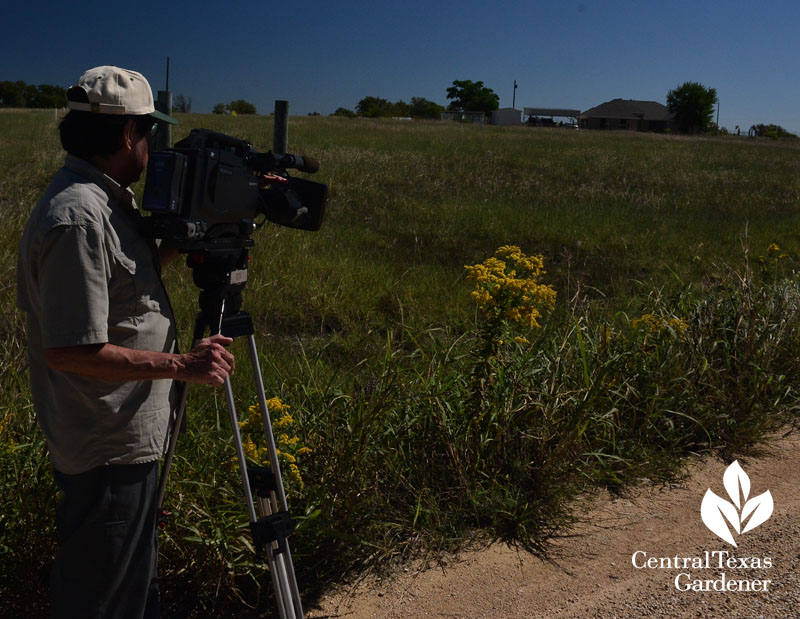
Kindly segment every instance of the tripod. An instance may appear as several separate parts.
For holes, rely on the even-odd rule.
[[[241,294],[247,279],[248,247],[253,245],[248,237],[217,245],[189,255],[187,262],[192,269],[195,283],[201,288],[200,309],[195,322],[192,348],[204,335],[206,330],[234,338],[244,336],[248,337],[249,357],[255,380],[270,460],[269,466],[252,466],[247,463],[240,432],[230,377],[226,377],[224,385],[235,447],[250,521],[250,529],[257,552],[266,551],[271,577],[281,619],[302,619],[304,615],[287,538],[294,529],[294,524],[289,514],[256,347],[253,322],[249,314],[241,310]],[[184,382],[162,470],[157,504],[161,527],[165,526],[163,508],[167,477],[171,467],[179,431],[184,423],[189,384]]]

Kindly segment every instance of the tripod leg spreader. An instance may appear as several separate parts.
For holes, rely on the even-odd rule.
[[[274,554],[284,554],[287,550],[287,538],[294,531],[295,525],[288,511],[278,511],[267,516],[263,516],[250,525],[252,535],[255,546],[259,552],[263,552],[268,545],[274,543],[278,545],[274,550]],[[251,491],[257,495],[260,500],[269,500],[276,489],[272,471],[267,467],[248,466],[248,473]]]

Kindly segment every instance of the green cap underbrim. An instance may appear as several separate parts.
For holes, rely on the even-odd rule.
[[[150,113],[149,115],[160,121],[175,125],[178,125],[178,120],[165,114],[157,110]]]

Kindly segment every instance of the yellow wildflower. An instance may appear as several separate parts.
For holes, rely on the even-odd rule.
[[[293,424],[295,420],[289,415],[287,414],[273,424],[275,427],[280,429]]]
[[[684,319],[675,317],[664,318],[651,313],[648,313],[631,320],[632,329],[645,331],[649,334],[656,335],[664,334],[671,331],[680,339],[683,340],[685,333],[688,328],[688,324]]]
[[[501,246],[494,255],[481,264],[465,266],[468,279],[475,282],[475,290],[471,293],[485,319],[494,324],[504,320],[534,328],[540,326],[538,321],[544,309],[550,310],[554,309],[556,293],[551,286],[538,283],[539,279],[544,273],[542,256],[527,256],[516,246]]]
[[[776,265],[780,261],[788,257],[787,253],[781,251],[779,246],[773,242],[767,248],[765,254],[758,259],[762,266],[762,269],[766,269],[771,265]]]
[[[289,464],[289,478],[301,489],[305,486],[301,475],[299,469],[296,464]]]
[[[249,436],[245,436],[242,440],[242,445],[246,456],[252,460],[259,461],[258,449],[253,439]]]
[[[288,479],[296,488],[303,489],[303,482],[297,462],[297,458],[313,452],[310,448],[301,445],[299,437],[290,435],[289,428],[296,422],[288,412],[290,407],[282,402],[278,397],[268,399],[267,404],[273,418],[280,416],[272,425],[277,439],[276,455],[281,463],[287,465]],[[246,456],[249,460],[262,464],[269,462],[269,449],[265,446],[259,447],[259,441],[264,441],[263,423],[260,406],[256,404],[248,407],[248,415],[244,420],[239,422],[242,434],[242,445]]]

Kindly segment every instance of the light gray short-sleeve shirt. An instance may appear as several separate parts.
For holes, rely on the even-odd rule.
[[[34,407],[56,470],[72,475],[106,464],[141,463],[157,459],[162,453],[170,415],[173,380],[164,380],[109,383],[47,368],[44,353],[47,348],[106,343],[139,350],[173,352],[175,345],[174,317],[161,278],[155,242],[140,235],[138,228],[140,217],[131,190],[122,188],[88,162],[70,155],[32,212],[21,241],[17,271],[17,305],[27,313],[28,351]]]

